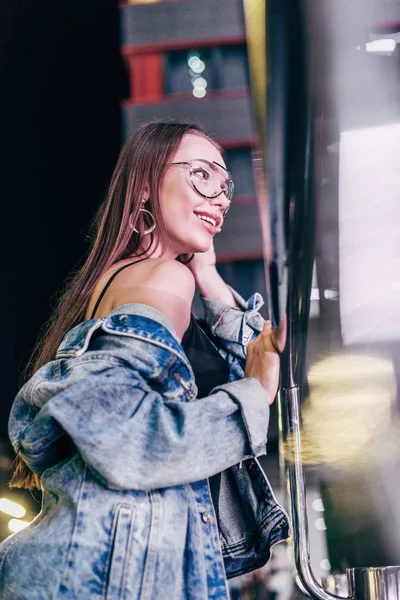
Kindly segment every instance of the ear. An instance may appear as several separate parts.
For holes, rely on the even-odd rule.
[[[147,201],[149,199],[150,191],[149,186],[147,183],[143,189],[142,195],[142,199],[145,201]]]

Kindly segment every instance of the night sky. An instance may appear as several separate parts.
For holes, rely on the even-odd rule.
[[[88,248],[86,238],[89,222],[97,205],[102,201],[119,152],[121,137],[120,102],[127,95],[128,85],[127,76],[120,53],[118,5],[110,0],[26,0],[5,0],[0,9],[0,172],[2,210],[0,248],[1,274],[1,377],[2,385],[0,423],[0,438],[7,440],[7,423],[10,407],[18,387],[19,378],[41,327],[49,317],[54,296],[71,270],[79,264]]]

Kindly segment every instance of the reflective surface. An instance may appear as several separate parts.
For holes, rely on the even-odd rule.
[[[266,4],[267,97],[265,115],[261,114],[262,94],[255,84],[260,67],[252,51],[250,54],[255,121],[259,128],[259,142],[255,165],[261,181],[258,192],[261,219],[269,222],[265,227],[264,252],[270,311],[282,353],[282,387],[279,399],[280,445],[293,525],[293,550],[299,581],[314,598],[332,598],[334,591],[325,591],[311,569],[304,481],[312,469],[325,509],[323,521],[332,573],[345,575],[347,567],[353,568],[349,595],[358,598],[398,598],[397,581],[400,558],[400,520],[397,500],[400,489],[398,465],[400,452],[398,415],[400,343],[400,61],[400,2],[375,0],[327,0],[287,1],[269,0]],[[267,125],[264,139],[263,118]]]
[[[365,568],[349,569],[349,581],[352,588],[357,591],[356,600],[397,600],[400,596],[400,578],[399,567],[390,567],[374,568]]]

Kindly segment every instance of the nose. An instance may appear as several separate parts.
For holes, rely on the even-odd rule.
[[[230,201],[224,192],[225,192],[227,188],[221,186],[221,190],[218,195],[214,197],[208,198],[208,200],[211,206],[221,207],[223,213],[227,212],[226,211],[229,207],[231,203]]]

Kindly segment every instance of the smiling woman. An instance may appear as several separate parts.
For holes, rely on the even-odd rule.
[[[275,398],[279,377],[279,357],[273,345],[271,326],[257,313],[263,302],[258,293],[246,301],[226,284],[217,272],[213,238],[221,229],[235,189],[218,145],[197,125],[172,121],[150,122],[137,129],[122,149],[106,199],[95,218],[93,243],[85,264],[69,284],[38,348],[31,375],[14,400],[9,421],[9,435],[17,457],[11,487],[42,487],[42,509],[33,524],[0,543],[0,597],[4,600],[45,600],[53,598],[158,599],[161,595],[176,600],[229,600],[226,579],[256,569],[269,559],[271,545],[288,537],[288,521],[282,508],[278,505],[256,457],[265,453],[270,404]],[[199,324],[190,312],[196,285],[204,303],[205,321]]]
[[[192,132],[188,132],[183,137],[167,169],[162,183],[160,199],[164,222],[173,250],[171,254],[173,258],[182,253],[193,253],[206,251],[210,247],[211,237],[221,231],[224,216],[229,207],[233,192],[233,181],[226,169],[219,147],[208,138]],[[203,223],[199,226],[197,220],[202,217]]]

